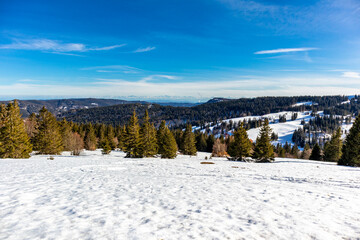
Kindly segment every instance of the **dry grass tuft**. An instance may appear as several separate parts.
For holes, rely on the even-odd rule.
[[[202,162],[199,164],[216,164],[213,162]]]

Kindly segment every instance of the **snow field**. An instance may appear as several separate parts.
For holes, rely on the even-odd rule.
[[[175,159],[125,159],[123,152],[112,152],[110,156],[102,156],[100,151],[91,152],[87,151],[81,157],[55,156],[55,160],[47,160],[48,156],[36,156],[26,160],[5,159],[0,161],[0,239],[360,239],[360,169],[340,166],[330,163],[288,159],[278,159],[273,163],[252,163],[232,162],[219,158],[207,160],[216,163],[212,165],[199,164],[210,154],[200,153],[197,157],[179,156]]]

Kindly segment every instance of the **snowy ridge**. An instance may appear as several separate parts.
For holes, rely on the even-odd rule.
[[[81,157],[63,156],[55,156],[55,161],[47,160],[47,156],[36,156],[26,160],[0,160],[0,239],[195,239],[355,239],[360,236],[360,204],[360,169],[340,166],[330,163],[288,159],[276,159],[275,163],[264,164],[233,162],[222,159],[210,159],[216,164],[210,165],[199,164],[210,154],[199,153],[198,157],[178,156],[175,160],[163,159],[125,159],[123,152],[112,152],[110,156],[101,156],[100,151],[86,152]]]

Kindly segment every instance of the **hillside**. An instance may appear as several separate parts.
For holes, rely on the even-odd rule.
[[[88,122],[98,123],[119,124],[125,124],[134,110],[136,110],[137,114],[141,117],[147,109],[153,122],[157,124],[162,120],[166,120],[171,126],[180,126],[188,122],[194,125],[201,126],[209,122],[216,122],[225,119],[256,115],[260,116],[262,115],[284,111],[303,111],[307,110],[320,111],[324,110],[341,112],[355,111],[351,104],[340,104],[343,102],[348,101],[348,97],[344,96],[301,96],[297,97],[271,97],[245,98],[229,100],[229,99],[219,101],[217,100],[191,107],[183,107],[163,106],[156,104],[142,103],[134,104],[125,104],[113,106],[88,109],[73,110],[68,112],[64,112],[58,117],[65,117],[70,121],[83,123]],[[311,102],[315,104],[298,104],[296,103]],[[344,108],[345,105],[351,105],[350,109]],[[352,103],[356,103],[352,99]]]
[[[1,218],[0,239],[194,239],[357,239],[360,235],[360,169],[340,166],[334,163],[289,159],[276,159],[274,163],[251,163],[227,161],[220,158],[212,158],[213,165],[203,165],[199,163],[210,154],[199,153],[197,157],[179,156],[175,159],[156,159],[152,158],[136,159],[124,158],[123,152],[113,152],[108,156],[102,156],[100,151],[90,152],[86,151],[82,156],[76,157],[67,155],[55,157],[53,161],[47,160],[47,156],[36,155],[29,159],[8,159],[0,161],[0,212]]]
[[[40,109],[44,106],[51,112],[56,115],[58,115],[64,112],[71,110],[85,109],[123,104],[136,103],[144,103],[146,102],[135,101],[131,101],[131,102],[123,100],[111,99],[84,98],[78,99],[65,99],[43,100],[18,100],[21,111],[22,117],[28,117],[32,113],[38,113]],[[10,101],[1,101],[0,103],[7,103]]]

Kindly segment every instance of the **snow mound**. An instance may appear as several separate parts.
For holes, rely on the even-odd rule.
[[[198,157],[179,156],[175,159],[125,159],[123,152],[113,152],[108,156],[102,156],[100,151],[86,152],[80,157],[67,156],[56,156],[54,161],[47,160],[48,156],[36,156],[26,160],[0,160],[0,239],[193,239],[355,239],[360,236],[360,169],[340,166],[330,163],[288,159],[276,159],[275,163],[261,164],[225,161],[224,159],[210,159],[216,164],[206,165],[199,164],[210,154],[200,153]]]

